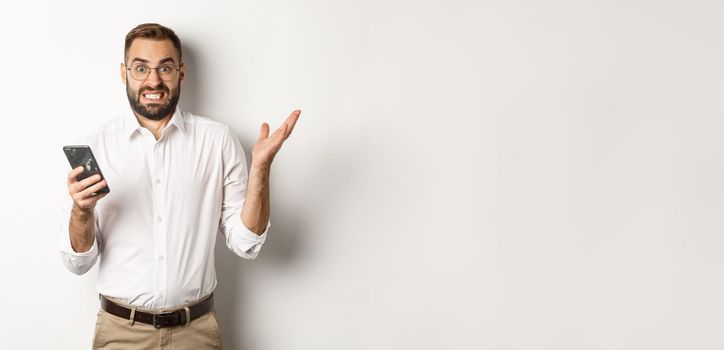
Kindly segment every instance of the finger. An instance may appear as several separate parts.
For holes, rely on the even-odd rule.
[[[91,197],[93,197],[93,193],[96,193],[106,186],[106,180],[103,180],[87,188],[81,192],[80,193],[81,198],[85,199]]]
[[[271,144],[279,144],[283,143],[285,134],[285,128],[287,128],[286,124],[282,124],[272,135],[270,135],[269,139],[271,142]]]
[[[71,184],[70,189],[74,192],[80,192],[101,180],[101,176],[99,174],[95,174],[95,175],[90,176],[80,181],[77,181],[73,184]]]
[[[273,132],[269,137],[272,139],[278,138],[281,133],[283,135],[286,124],[283,124]]]
[[[289,128],[288,124],[284,123],[275,133],[274,137],[273,137],[275,141],[282,141],[286,139],[288,130]]]
[[[90,194],[80,203],[82,203],[86,206],[91,205],[98,201],[100,199],[106,196],[109,193],[101,193],[95,192]]]
[[[101,180],[101,176],[98,174],[96,174],[70,185],[70,188],[72,192],[80,192]]]
[[[284,139],[288,138],[291,134],[298,119],[299,119],[301,112],[301,110],[296,110],[294,111],[293,111],[285,122],[285,124],[289,126],[288,127]]]
[[[70,171],[68,175],[68,185],[70,185],[78,181],[77,176],[81,174],[83,171],[84,167],[82,166],[78,166]]]
[[[82,208],[87,208],[91,207],[99,200],[106,196],[109,193],[101,193],[103,194],[98,194],[79,201],[77,201],[78,206]]]
[[[269,135],[269,125],[265,122],[264,122],[261,127],[260,135],[259,139],[266,139]]]

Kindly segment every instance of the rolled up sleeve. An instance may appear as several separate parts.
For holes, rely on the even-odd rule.
[[[98,243],[100,235],[98,224],[98,216],[97,211],[94,216],[95,238],[90,250],[83,252],[75,252],[71,245],[69,227],[72,205],[72,199],[68,198],[62,205],[60,220],[60,235],[58,241],[58,246],[62,260],[67,269],[77,275],[82,275],[91,269],[97,260],[99,255],[99,250]]]
[[[248,173],[244,151],[238,141],[227,126],[224,135],[224,140],[222,146],[224,168],[223,173],[224,178],[222,191],[223,195],[219,230],[224,236],[227,247],[240,257],[247,259],[255,259],[258,255],[265,240],[271,223],[269,222],[261,235],[257,235],[246,227],[241,220],[241,215],[247,187]]]

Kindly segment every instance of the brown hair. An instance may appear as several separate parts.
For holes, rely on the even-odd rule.
[[[165,40],[170,40],[176,49],[178,54],[179,61],[181,61],[182,53],[181,43],[179,38],[174,31],[167,27],[156,23],[145,23],[139,25],[134,28],[126,35],[124,51],[124,61],[128,61],[128,51],[133,41],[138,38],[143,38],[160,41]]]

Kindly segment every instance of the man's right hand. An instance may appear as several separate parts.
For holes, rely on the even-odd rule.
[[[68,175],[68,185],[69,193],[74,202],[74,207],[85,212],[92,212],[96,205],[97,201],[106,196],[109,193],[103,193],[97,194],[97,192],[106,186],[106,181],[101,179],[100,175],[96,174],[80,181],[77,180],[77,176],[83,172],[84,168],[82,165],[70,171]]]

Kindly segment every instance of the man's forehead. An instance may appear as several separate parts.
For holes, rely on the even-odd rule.
[[[127,56],[130,62],[134,60],[144,62],[158,62],[171,60],[176,61],[178,54],[173,44],[170,40],[154,40],[143,38],[138,38],[133,41],[128,49]]]

